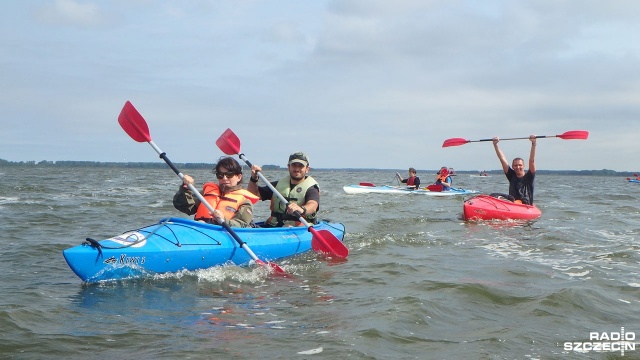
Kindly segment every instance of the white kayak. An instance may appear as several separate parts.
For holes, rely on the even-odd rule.
[[[442,196],[465,195],[476,194],[478,191],[459,188],[451,188],[450,190],[440,191],[432,191],[426,188],[414,189],[410,189],[406,187],[382,185],[381,186],[369,185],[358,185],[352,184],[350,185],[343,186],[343,190],[348,194],[382,193],[387,194],[414,194],[432,196]]]

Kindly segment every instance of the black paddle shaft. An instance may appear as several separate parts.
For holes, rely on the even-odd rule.
[[[167,156],[165,152],[162,152],[159,156],[160,158],[164,160],[171,169],[181,178],[183,178],[183,177],[180,171],[171,161]]]

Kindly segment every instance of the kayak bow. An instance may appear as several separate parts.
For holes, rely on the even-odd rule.
[[[464,220],[523,220],[533,220],[541,217],[541,211],[536,207],[532,205],[520,204],[486,195],[480,194],[464,201],[463,208],[463,216]]]

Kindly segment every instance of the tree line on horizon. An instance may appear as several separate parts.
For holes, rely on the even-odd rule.
[[[16,162],[0,159],[0,166],[11,167],[92,167],[119,168],[163,168],[167,165],[163,162],[107,162],[85,161],[49,161],[45,160],[37,162],[35,161],[22,161]],[[537,170],[536,173],[541,174],[578,175],[586,176],[590,175],[601,176],[628,176],[634,172],[618,172],[614,170],[606,169],[600,170]],[[176,166],[187,169],[210,169],[215,167],[215,163],[176,163]],[[397,171],[397,169],[351,168],[332,169],[329,170],[362,171],[378,171],[382,170]],[[479,170],[456,170],[456,173],[467,174],[477,174]],[[282,169],[282,167],[275,165],[263,165],[262,169]],[[489,170],[487,174],[502,174],[502,170]]]
[[[37,162],[38,161],[22,161],[16,162],[0,159],[0,166],[14,166],[19,167],[23,166],[36,167],[94,167],[117,168],[163,168],[167,166],[164,162],[107,162],[85,161],[49,161],[45,160]],[[216,163],[175,163],[175,165],[182,168],[195,169],[211,169],[215,167]],[[280,168],[280,167],[276,165],[265,165],[261,167],[267,169]]]

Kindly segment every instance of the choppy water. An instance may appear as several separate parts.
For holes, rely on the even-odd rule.
[[[390,185],[394,172],[312,171],[322,186],[322,217],[346,224],[346,243],[351,252],[347,262],[331,264],[311,253],[278,263],[296,276],[293,280],[266,276],[261,269],[228,267],[102,284],[83,285],[65,264],[61,250],[81,243],[85,237],[105,238],[154,222],[165,216],[180,216],[170,203],[179,180],[169,169],[33,168],[0,168],[0,358],[30,359],[51,358],[139,358],[146,359],[203,358],[372,359],[585,359],[640,358],[640,350],[602,352],[565,350],[565,343],[588,342],[590,332],[640,334],[640,226],[639,185],[626,183],[623,179],[538,175],[535,196],[544,216],[527,226],[466,223],[460,220],[463,199],[399,195],[345,195],[341,186],[364,181]],[[489,192],[506,192],[507,185],[504,177],[476,178],[460,174],[454,185]],[[267,217],[267,202],[257,205],[257,218]],[[193,171],[197,181],[210,177],[210,171]],[[269,179],[281,174],[265,173]]]

